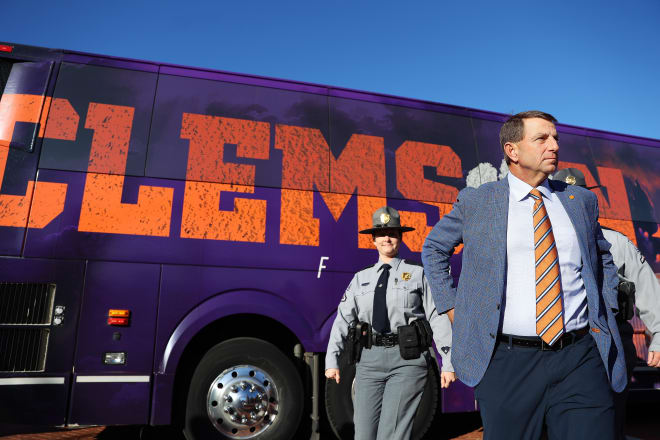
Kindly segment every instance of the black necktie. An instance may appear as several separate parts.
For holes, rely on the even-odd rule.
[[[387,309],[386,297],[387,285],[389,277],[389,269],[392,267],[388,264],[384,264],[381,266],[382,272],[380,275],[375,289],[373,305],[373,318],[372,326],[375,331],[381,334],[385,334],[390,332],[390,327]]]

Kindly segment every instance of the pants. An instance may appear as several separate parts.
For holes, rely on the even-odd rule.
[[[620,393],[614,393],[615,413],[615,419],[617,439],[622,440],[626,438],[624,431],[625,427],[626,411],[626,406],[629,388],[629,384],[633,369],[637,362],[637,355],[633,340],[634,330],[631,324],[627,321],[618,322],[619,331],[623,345],[626,364],[628,384],[624,390]]]
[[[427,366],[428,352],[423,354],[419,359],[405,360],[401,358],[398,346],[390,347],[374,346],[370,349],[362,349],[361,359],[356,368],[354,410],[355,440],[408,440],[411,435],[414,417],[426,383],[428,367]]]
[[[481,382],[475,388],[475,396],[479,404],[484,428],[484,440],[505,439],[539,439],[545,422],[549,440],[613,440],[615,436],[613,399],[610,385],[599,352],[591,335],[587,334],[574,343],[556,351],[542,351],[538,349],[500,343],[496,348],[492,359]]]

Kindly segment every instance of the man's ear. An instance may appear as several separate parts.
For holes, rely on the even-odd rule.
[[[511,162],[516,163],[517,163],[518,159],[518,145],[514,143],[510,142],[506,142],[504,146],[504,152]]]

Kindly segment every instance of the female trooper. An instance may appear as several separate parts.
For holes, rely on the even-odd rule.
[[[379,256],[378,262],[356,273],[341,300],[331,332],[327,351],[325,376],[340,382],[339,355],[346,348],[349,329],[357,324],[362,329],[370,325],[371,331],[365,334],[371,341],[363,343],[356,369],[354,411],[355,440],[403,440],[410,439],[414,417],[426,382],[429,353],[427,349],[431,334],[427,334],[426,343],[420,342],[420,347],[412,347],[412,359],[404,359],[402,352],[409,356],[411,329],[430,328],[423,320],[428,320],[437,347],[442,357],[441,386],[445,388],[456,379],[450,359],[451,325],[446,315],[438,315],[422,265],[397,258],[403,232],[411,231],[415,228],[401,226],[398,210],[386,206],[377,210],[373,216],[373,227],[359,232],[363,234],[371,234]],[[419,349],[414,359],[415,348]],[[424,340],[424,334],[419,339]]]

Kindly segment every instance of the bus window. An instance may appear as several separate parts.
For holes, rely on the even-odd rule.
[[[0,102],[0,145],[15,148],[26,151],[32,151],[40,128],[39,123],[46,99],[45,94],[53,63],[49,61],[45,62],[20,62],[2,58],[0,65],[0,73],[2,84],[2,94]]]
[[[14,60],[4,58],[0,58],[0,98],[4,92],[5,86],[9,78],[10,72],[14,63]]]

